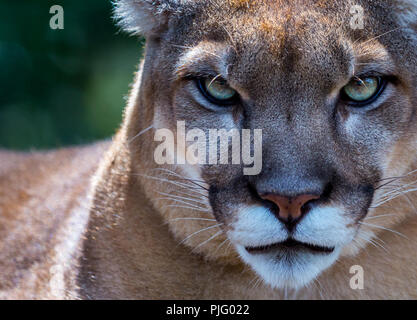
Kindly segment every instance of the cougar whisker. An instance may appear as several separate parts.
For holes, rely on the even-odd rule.
[[[205,212],[210,212],[210,210],[199,209],[194,207],[188,206],[183,206],[177,205],[171,204],[173,205],[165,205],[164,207],[182,208],[187,209],[191,209],[196,211]]]
[[[136,139],[141,136],[148,131],[154,127],[153,125],[150,126],[144,129],[134,136],[129,140],[128,139],[128,144],[129,144]]]
[[[362,222],[359,221],[358,223],[362,225],[363,225],[373,228],[371,227],[378,229],[388,231],[400,236],[406,239],[409,239],[405,235],[399,232],[386,227],[383,227],[378,225]]]
[[[201,207],[195,205],[188,202],[173,198],[168,197],[164,197],[162,198],[156,198],[156,200],[167,200],[174,201],[176,203],[184,204],[190,207],[192,207],[196,209],[208,210],[208,209]]]
[[[205,221],[209,221],[213,222],[218,220],[214,219],[202,218],[188,217],[182,217],[178,218],[174,218],[169,220],[169,221],[173,221],[190,220],[198,220]]]
[[[214,228],[219,227],[224,224],[223,223],[220,223],[201,229],[191,234],[181,241],[179,244],[183,244],[184,243],[192,237],[202,232],[213,229]]]
[[[189,198],[176,195],[158,191],[159,194],[173,198],[182,199],[182,200],[186,200],[194,202],[201,204],[207,205],[207,202],[205,201],[199,200],[195,198]]]
[[[194,251],[198,248],[203,246],[208,243],[212,240],[219,236],[219,235],[223,233],[223,231],[221,230],[219,231],[208,239],[204,241],[195,247],[193,250]]]

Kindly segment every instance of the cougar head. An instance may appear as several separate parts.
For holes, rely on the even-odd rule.
[[[379,230],[363,221],[374,214],[386,214],[382,227],[391,228],[408,216],[412,209],[393,197],[406,186],[417,160],[417,35],[417,6],[415,0],[364,0],[332,1],[310,0],[210,0],[121,0],[116,3],[115,13],[125,31],[146,36],[146,53],[139,79],[133,88],[125,123],[134,157],[131,162],[142,177],[146,193],[168,222],[176,237],[208,258],[233,260],[238,257],[250,266],[266,283],[276,288],[299,288],[305,286],[342,256],[358,253]],[[250,129],[251,153],[256,152],[255,129],[262,133],[262,149],[259,170],[245,174],[246,164],[232,159],[229,152],[225,163],[181,161],[181,156],[172,152],[184,153],[191,144],[181,142],[178,123],[184,123],[186,130],[197,129],[207,138],[211,128],[239,132]],[[178,134],[173,141],[166,136],[164,141],[174,143],[176,148],[167,148],[165,155],[176,163],[163,165],[159,176],[151,173],[160,167],[152,156],[162,139],[143,138],[149,125],[154,131],[164,129]],[[230,241],[235,249],[234,253],[223,249],[225,241]],[[206,150],[209,158],[210,142],[198,150]],[[404,177],[403,184],[399,186],[395,177]],[[392,181],[397,188],[386,190]]]

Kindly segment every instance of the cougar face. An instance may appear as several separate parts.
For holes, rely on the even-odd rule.
[[[198,180],[206,187],[204,192],[209,210],[242,259],[267,283],[274,287],[299,288],[306,285],[334,263],[342,255],[354,253],[364,245],[364,238],[371,238],[374,230],[365,231],[364,219],[382,209],[375,209],[383,200],[383,185],[392,177],[406,175],[415,161],[417,152],[416,107],[417,41],[416,34],[417,10],[415,1],[236,1],[158,1],[152,5],[144,1],[120,1],[115,11],[128,31],[144,33],[148,39],[144,65],[148,76],[143,77],[139,99],[151,112],[150,121],[155,129],[166,128],[176,132],[177,121],[184,121],[187,131],[196,128],[208,133],[210,129],[262,129],[262,170],[256,175],[245,175],[241,164],[199,164],[168,167],[182,175]],[[350,24],[354,4],[364,9],[364,29],[354,29]],[[170,222],[177,237],[182,238],[202,227],[179,227]],[[217,246],[199,246],[200,251],[212,257]],[[406,217],[406,212],[398,212],[396,219],[387,220],[386,228]],[[156,189],[149,189],[148,195],[155,194]],[[195,247],[191,238],[185,243]],[[132,123],[132,132],[139,132]],[[155,206],[161,207],[161,203],[155,200]],[[216,236],[217,228],[210,236]]]

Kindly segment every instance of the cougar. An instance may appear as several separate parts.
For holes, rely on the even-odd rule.
[[[415,0],[351,0],[341,1],[305,0],[120,0],[115,3],[114,13],[119,25],[129,33],[147,38],[145,52],[129,96],[122,125],[113,139],[89,146],[26,153],[0,151],[0,297],[6,299],[356,299],[417,298],[417,4]],[[215,140],[231,141],[230,132],[251,132],[249,156],[254,153],[255,131],[261,132],[261,171],[246,175],[247,164],[231,160],[231,147],[215,149],[214,158],[222,156],[227,160],[219,163],[201,161],[204,147],[194,152],[198,161],[184,161],[194,143],[177,130],[179,123],[189,130],[207,133],[213,129],[225,129]]]

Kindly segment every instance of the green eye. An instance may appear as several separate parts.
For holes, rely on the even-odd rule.
[[[199,89],[207,99],[211,102],[215,104],[222,105],[230,105],[236,102],[237,92],[228,85],[226,81],[222,79],[210,78],[205,78],[197,80]]]
[[[343,88],[343,92],[345,99],[354,104],[361,105],[365,105],[370,103],[374,101],[382,92],[384,88],[384,80],[380,77],[367,77],[363,78],[354,78]]]

